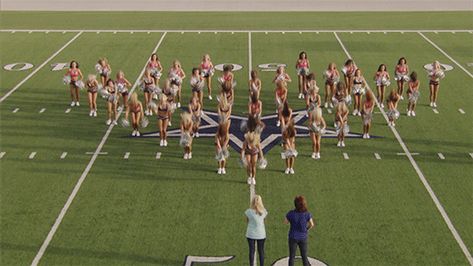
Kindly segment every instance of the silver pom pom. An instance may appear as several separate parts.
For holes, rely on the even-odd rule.
[[[117,91],[120,93],[122,93],[126,91],[126,85],[122,83],[117,83]]]
[[[298,153],[297,150],[293,149],[288,149],[284,151],[284,155],[286,159],[287,158],[297,157]]]
[[[102,72],[102,66],[100,64],[96,64],[95,67],[96,72],[99,74],[103,73]]]
[[[363,113],[363,123],[364,125],[368,125],[371,122],[372,118],[372,113]]]
[[[99,93],[103,99],[107,99],[109,98],[111,94],[107,91],[108,90],[104,88],[100,88],[99,91]]]
[[[264,158],[259,158],[257,162],[258,168],[261,169],[265,169],[267,167],[268,163],[266,159]]]
[[[122,127],[129,127],[130,125],[129,121],[124,118],[120,120],[120,123]]]
[[[147,117],[143,117],[141,120],[141,124],[140,122],[142,128],[146,128],[148,126],[149,122],[148,118]]]
[[[191,135],[187,132],[183,132],[181,135],[180,142],[179,142],[181,147],[189,147],[192,139]]]
[[[69,85],[71,82],[71,77],[68,75],[67,75],[63,77],[63,82],[65,85]]]
[[[345,98],[345,103],[348,105],[350,105],[352,101],[352,99],[351,95],[347,95]]]
[[[384,77],[381,79],[381,83],[382,85],[388,87],[386,86],[390,86],[391,83],[390,82],[386,77]]]
[[[247,124],[247,120],[242,120],[240,124],[240,128],[241,132],[246,133],[248,131]]]
[[[84,82],[81,80],[79,80],[75,82],[75,84],[79,89],[83,89],[85,86]]]
[[[416,91],[412,92],[409,97],[409,102],[412,103],[416,103],[420,95],[419,91],[417,89]]]

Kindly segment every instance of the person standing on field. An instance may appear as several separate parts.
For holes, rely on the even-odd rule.
[[[303,263],[304,266],[309,266],[310,264],[308,260],[307,249],[308,241],[307,243],[308,234],[308,230],[314,227],[314,222],[311,214],[307,209],[307,204],[306,199],[302,196],[296,196],[294,200],[295,209],[292,210],[287,213],[284,223],[286,224],[290,224],[290,228],[288,236],[289,254],[289,261],[288,265],[293,266],[296,253],[297,246],[299,246],[300,251]]]
[[[264,266],[264,245],[266,237],[266,234],[264,221],[268,213],[264,207],[262,199],[260,195],[255,195],[251,201],[250,208],[245,211],[246,216],[248,225],[246,235],[248,241],[249,247],[249,265],[252,266],[254,265],[255,258],[256,244],[258,250],[260,266]]]

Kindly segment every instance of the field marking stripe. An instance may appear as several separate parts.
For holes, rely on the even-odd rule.
[[[473,153],[469,153],[470,156],[473,160]]]
[[[46,108],[42,108],[39,112],[40,113],[42,113],[46,111]]]
[[[434,108],[435,109],[432,109],[435,114],[439,114],[439,111],[438,110]]]
[[[77,194],[81,186],[91,169],[109,136],[114,126],[112,123],[107,130],[101,141],[97,147],[89,162],[84,171],[80,177],[73,190],[59,214],[56,220],[39,250],[32,262],[31,265],[34,266],[38,265],[39,262],[50,243],[61,223],[72,202]],[[131,94],[139,83],[142,76],[146,69],[147,63],[146,63],[134,84],[133,88],[131,90]],[[161,44],[166,34],[165,32],[154,49],[152,53],[155,53]],[[121,115],[122,111],[119,112],[118,117]]]
[[[37,152],[31,152],[28,158],[30,159],[34,159],[35,155],[36,157]]]
[[[20,109],[21,108],[16,108],[11,112],[13,113],[17,113]]]
[[[392,29],[388,30],[384,29],[379,29],[375,30],[371,29],[345,29],[323,30],[311,29],[313,30],[301,30],[296,29],[292,30],[280,29],[264,30],[266,29],[256,30],[242,30],[234,29],[236,30],[227,29],[229,30],[209,29],[204,30],[194,29],[185,30],[173,29],[162,29],[160,30],[144,29],[126,30],[112,29],[0,29],[0,32],[9,32],[13,31],[20,32],[51,32],[49,33],[57,32],[61,33],[66,32],[76,32],[95,33],[98,31],[102,33],[149,33],[199,33],[197,32],[206,33],[246,33],[250,32],[257,33],[283,33],[281,32],[290,33],[332,33],[336,32],[343,33],[368,33],[366,32],[375,33],[416,33],[420,32],[429,33],[451,33],[453,30],[444,29],[432,29],[428,30],[416,29]],[[473,29],[461,29],[453,31],[459,33],[470,33]]]
[[[457,110],[462,114],[465,114],[465,111],[464,110],[460,108],[460,109]]]
[[[63,152],[60,157],[60,159],[65,159],[68,153],[67,152]]]
[[[473,74],[471,73],[461,65],[436,44],[423,34],[422,32],[419,32],[417,33],[421,36],[428,42],[433,46],[445,56],[453,62],[461,69],[472,78],[473,78]]]
[[[0,103],[1,103],[13,93],[21,86],[40,70],[68,46],[80,36],[83,32],[84,31],[79,31],[76,35],[48,58],[39,66],[35,69],[27,76],[14,87],[3,96],[0,99]]]
[[[344,152],[343,155],[344,159],[347,160],[349,159],[349,157],[348,153]]]
[[[156,159],[160,159],[161,157],[161,152],[157,152],[155,157]]]
[[[70,113],[71,109],[72,108],[67,108],[65,111],[65,113]]]
[[[126,152],[123,158],[125,159],[129,159],[130,153],[131,152]]]
[[[442,153],[438,153],[438,155],[439,159],[444,160],[445,158],[445,157]]]
[[[409,151],[395,127],[389,127],[395,136],[399,143],[402,148],[406,154],[410,162],[417,174],[419,178],[428,192],[430,196],[445,222],[467,259],[469,263],[473,266],[473,258],[470,252],[463,241],[461,237],[454,226],[445,210],[431,187],[421,170],[416,162],[414,158]],[[334,33],[337,39],[348,57],[351,58],[350,54],[349,54],[344,45],[336,33]],[[389,120],[384,110],[377,105],[386,121],[388,122]]]
[[[374,155],[377,160],[381,160],[381,156],[377,153],[374,153]]]
[[[0,159],[1,159],[5,156],[6,152],[0,152]]]

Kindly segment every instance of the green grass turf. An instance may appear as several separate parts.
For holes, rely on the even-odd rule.
[[[245,265],[247,255],[243,211],[247,208],[249,196],[244,170],[238,166],[236,153],[232,152],[226,176],[216,176],[212,140],[201,138],[195,141],[192,161],[183,161],[178,139],[171,139],[169,148],[160,148],[154,138],[128,139],[129,129],[115,127],[103,149],[108,155],[99,156],[41,262],[45,265],[181,265],[186,255],[237,255],[230,265]],[[349,139],[343,152],[350,154],[350,160],[344,160],[334,138],[322,141],[322,159],[317,162],[310,159],[310,140],[297,139],[300,156],[296,161],[296,176],[284,176],[279,146],[267,153],[269,168],[257,173],[257,192],[261,194],[270,213],[267,220],[267,261],[271,262],[287,254],[286,235],[288,228],[281,222],[296,193],[306,195],[318,226],[310,235],[310,255],[333,265],[467,265],[465,258],[408,160],[395,154],[402,150],[380,114],[376,114],[372,134],[384,137],[367,141]],[[91,157],[84,152],[94,150],[106,130],[104,102],[99,99],[99,118],[89,119],[83,92],[80,108],[74,108],[70,114],[63,114],[70,97],[61,82],[61,74],[45,67],[1,105],[1,150],[8,152],[1,161],[1,264],[30,264],[75,183]],[[467,153],[473,151],[471,137],[471,115],[469,77],[416,34],[373,34],[357,33],[339,35],[368,78],[380,62],[386,62],[391,70],[400,55],[408,57],[410,66],[421,74],[422,94],[416,118],[400,117],[397,128],[411,152],[420,152],[416,159],[467,246],[472,247],[471,208],[471,159]],[[174,58],[180,59],[188,75],[191,67],[198,64],[203,53],[210,52],[214,63],[231,62],[242,64],[244,69],[234,74],[238,83],[234,114],[242,114],[246,109],[246,84],[248,73],[248,38],[246,33],[184,33],[168,33],[158,51],[166,70]],[[289,86],[291,103],[297,109],[304,105],[296,99],[297,89],[293,66],[299,50],[308,51],[319,85],[323,84],[321,74],[331,60],[341,65],[346,57],[332,33],[306,34],[254,33],[252,37],[253,66],[263,63],[278,62],[289,64],[288,71],[295,81]],[[51,62],[78,60],[84,73],[92,72],[97,58],[106,54],[114,70],[123,69],[131,82],[135,81],[149,54],[160,38],[160,34],[85,33]],[[455,67],[442,82],[438,114],[434,114],[428,106],[427,79],[420,67],[436,58]],[[469,33],[427,35],[466,67],[470,55],[468,49]],[[264,113],[273,113],[272,73],[262,73]],[[17,72],[2,74],[2,90],[6,91],[19,80]],[[10,47],[28,33],[14,33],[1,41]],[[351,131],[361,132],[361,119],[350,116]],[[185,102],[189,99],[188,79],[183,89]],[[36,55],[29,60],[44,61],[49,55]],[[142,132],[157,131],[152,119],[150,126]],[[34,160],[26,159],[31,151],[39,152]],[[215,109],[215,102],[206,101],[206,109]],[[447,158],[441,162],[435,155],[442,151]],[[70,153],[65,160],[58,159],[63,150]],[[333,121],[333,115],[324,114],[329,126]],[[382,161],[374,160],[373,152],[381,153]],[[132,152],[128,161],[123,160],[124,152]],[[163,159],[155,160],[156,151],[162,152]],[[178,115],[174,114],[173,127],[178,125]],[[49,33],[54,40],[63,33]],[[17,114],[10,113],[16,106],[21,108]],[[47,111],[41,115],[36,112],[47,106]],[[457,108],[464,108],[466,115],[459,114]],[[56,44],[50,54],[66,42]],[[401,102],[399,110],[404,113],[405,103]],[[439,124],[444,131],[435,130]]]
[[[0,12],[2,19],[2,28],[27,29],[32,27],[36,28],[59,29],[174,29],[287,29],[418,29],[471,29],[473,24],[471,11],[459,12],[337,12],[20,12]]]

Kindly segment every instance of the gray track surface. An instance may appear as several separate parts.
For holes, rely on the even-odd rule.
[[[11,10],[25,11],[29,10],[34,11],[473,11],[473,0],[237,0],[0,0],[0,10],[4,11]]]

